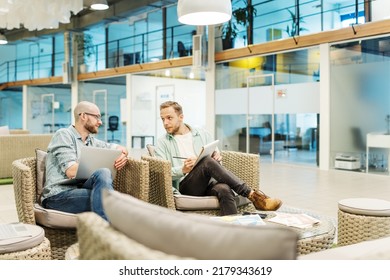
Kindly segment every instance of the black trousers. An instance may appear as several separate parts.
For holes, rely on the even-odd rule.
[[[238,194],[247,198],[251,190],[245,183],[231,172],[222,166],[219,162],[208,156],[201,160],[185,178],[180,182],[179,187],[180,193],[185,195],[200,196],[214,195],[218,197],[221,209],[221,215],[228,215],[237,214],[237,207],[234,198],[233,190]]]

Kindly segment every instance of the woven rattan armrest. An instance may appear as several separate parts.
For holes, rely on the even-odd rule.
[[[254,189],[260,189],[260,182],[259,184],[260,177],[260,156],[257,154],[253,154],[231,151],[221,151],[222,159],[222,163],[224,167],[225,167],[242,180],[249,186]]]
[[[20,222],[31,224],[36,224],[35,220],[34,209],[34,204],[36,201],[36,159],[37,158],[33,157],[16,160],[12,163],[13,183],[15,196],[15,200],[18,217]]]
[[[144,201],[148,201],[149,193],[149,165],[147,161],[140,160],[129,158],[126,166],[122,169],[118,171],[116,177],[114,181],[114,189],[120,192],[128,194],[133,196]]]
[[[149,197],[148,202],[157,205],[171,209],[176,209],[175,206],[173,194],[172,185],[171,166],[170,162],[159,158],[143,155],[141,158],[149,163]]]

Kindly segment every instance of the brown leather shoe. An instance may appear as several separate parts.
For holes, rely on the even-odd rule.
[[[254,205],[257,210],[270,211],[274,211],[278,209],[279,209],[282,204],[282,200],[275,198],[271,198],[260,191],[253,191],[252,196],[251,194],[248,198]]]

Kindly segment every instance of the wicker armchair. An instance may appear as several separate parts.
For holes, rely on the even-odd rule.
[[[36,168],[36,157],[30,157],[13,161],[12,168],[14,189],[16,205],[19,221],[25,223],[32,224],[36,224],[35,212],[37,179]],[[145,201],[148,201],[149,180],[148,175],[148,163],[144,161],[129,159],[127,166],[118,172],[114,182],[114,188],[121,192],[126,193]],[[77,241],[76,228],[51,228],[40,225],[44,228],[46,237],[50,240],[53,259],[64,259],[67,248]]]
[[[150,203],[176,210],[175,199],[172,190],[171,166],[170,162],[153,156],[143,155],[142,159],[149,162],[149,201]],[[221,154],[223,158],[223,165],[241,179],[254,189],[259,189],[260,171],[260,160],[259,155],[230,151],[222,151]],[[211,215],[219,215],[220,209],[208,209],[206,210],[184,211],[198,214]],[[252,203],[249,203],[238,207],[238,211],[242,213],[246,211],[253,212],[256,210]]]

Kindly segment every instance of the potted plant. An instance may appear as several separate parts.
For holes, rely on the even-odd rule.
[[[285,30],[289,37],[293,37],[301,34],[299,33],[302,31],[309,30],[301,26],[302,23],[305,23],[303,19],[301,17],[297,17],[296,14],[289,10],[288,11],[290,14],[291,21],[291,25],[288,25]]]
[[[222,35],[223,49],[228,49],[234,47],[234,41],[237,36],[239,31],[238,26],[242,26],[246,28],[247,37],[247,43],[252,45],[253,41],[252,30],[253,18],[257,13],[256,8],[251,4],[249,4],[247,0],[232,0],[232,17],[230,21],[222,25]]]
[[[74,39],[74,40],[77,45],[78,54],[79,62],[79,68],[81,73],[83,73],[87,72],[87,63],[90,58],[95,52],[95,46],[93,42],[93,38],[92,35],[84,33],[76,33]]]

